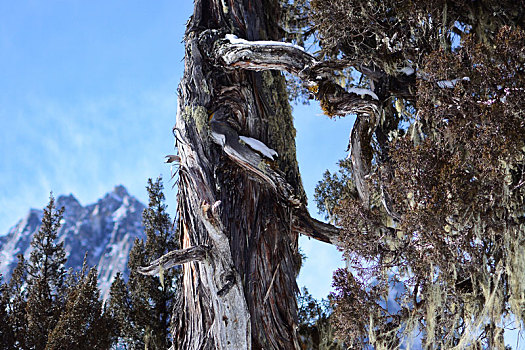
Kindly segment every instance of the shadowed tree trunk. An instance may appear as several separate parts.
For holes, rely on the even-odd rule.
[[[301,262],[297,244],[298,234],[292,230],[292,210],[305,200],[297,167],[295,149],[295,133],[283,78],[279,72],[256,72],[223,68],[213,57],[214,45],[228,33],[250,40],[279,40],[276,19],[279,12],[276,0],[221,1],[217,0],[196,0],[193,15],[187,26],[184,76],[180,85],[177,124],[174,131],[181,160],[178,201],[179,221],[182,237],[182,248],[204,246],[200,261],[183,264],[183,303],[174,329],[175,349],[296,349],[296,275]],[[273,160],[250,147],[238,137],[243,136],[258,140],[279,154]]]
[[[335,114],[376,110],[376,98],[346,92],[331,81],[330,70],[334,68],[318,61],[300,48],[281,42],[278,20],[280,9],[277,0],[244,0],[240,1],[196,0],[194,12],[186,31],[185,72],[180,85],[177,123],[173,130],[180,155],[168,157],[168,162],[179,161],[178,226],[181,233],[182,249],[167,254],[138,271],[144,274],[162,274],[164,269],[183,264],[181,304],[174,308],[173,340],[175,349],[298,349],[297,329],[296,279],[301,263],[297,242],[299,233],[333,244],[339,244],[338,229],[311,218],[306,209],[306,199],[299,175],[295,149],[295,132],[284,79],[279,70],[294,73],[310,85],[320,84],[319,96]],[[334,62],[337,67],[346,62]]]

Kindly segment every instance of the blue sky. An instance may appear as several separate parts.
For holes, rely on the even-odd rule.
[[[124,1],[34,0],[14,1],[0,0],[0,235],[4,233],[31,209],[45,207],[51,190],[56,195],[73,193],[83,205],[92,203],[119,183],[125,185],[130,193],[147,203],[146,180],[162,174],[165,179],[167,203],[174,210],[175,192],[168,181],[170,168],[163,163],[163,156],[174,152],[171,129],[176,119],[176,89],[183,72],[183,35],[186,22],[192,11],[193,1]],[[344,157],[353,118],[331,120],[321,114],[316,102],[308,106],[294,106],[298,158],[304,186],[308,193],[311,213],[316,214],[313,192],[325,169],[335,170],[337,160]],[[316,298],[325,297],[330,289],[333,269],[342,265],[340,253],[333,247],[302,237],[300,243],[302,250],[308,257],[299,277],[299,287],[306,285]]]
[[[174,152],[171,129],[176,119],[176,88],[182,75],[184,54],[182,40],[186,22],[192,11],[193,1],[48,1],[0,1],[0,205],[0,234],[4,234],[31,208],[43,208],[46,204],[51,190],[56,195],[73,193],[83,205],[91,203],[120,183],[126,186],[131,194],[146,202],[146,179],[164,175],[167,203],[173,210],[176,194],[169,181],[169,167],[163,163],[163,156]],[[308,106],[294,106],[299,162],[312,213],[316,213],[312,195],[315,185],[327,168],[335,170],[337,160],[344,157],[353,118],[331,120],[321,114],[316,102]],[[341,265],[341,255],[334,247],[302,237],[301,247],[308,257],[299,279],[299,286],[306,285],[317,298],[325,297],[330,288],[333,268]]]

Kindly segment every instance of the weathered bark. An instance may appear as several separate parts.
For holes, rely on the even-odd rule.
[[[294,131],[283,78],[276,72],[257,72],[224,68],[213,59],[214,45],[229,32],[250,40],[279,40],[277,26],[272,20],[278,13],[277,2],[272,0],[259,1],[251,0],[238,1],[196,0],[194,14],[188,25],[186,36],[185,74],[180,85],[177,124],[175,128],[180,159],[178,206],[183,249],[204,245],[210,247],[204,260],[183,264],[182,309],[175,310],[177,319],[173,332],[175,349],[296,349],[297,345],[296,334],[296,276],[300,262],[297,244],[298,232],[292,229],[293,210],[305,201],[295,156]],[[272,160],[240,141],[239,135],[258,140],[277,152],[277,160]]]
[[[240,1],[196,0],[194,13],[186,30],[185,71],[180,85],[177,123],[174,129],[179,155],[168,156],[167,162],[179,162],[178,224],[181,232],[182,250],[169,253],[138,271],[144,274],[162,273],[163,269],[183,264],[182,292],[179,304],[174,311],[174,349],[297,349],[296,278],[301,261],[296,242],[300,233],[328,243],[339,245],[339,229],[311,218],[306,208],[306,199],[299,175],[295,151],[295,134],[283,76],[274,70],[284,70],[299,76],[328,110],[330,115],[354,113],[372,117],[377,111],[379,102],[373,92],[345,91],[332,80],[330,71],[350,66],[347,61],[319,62],[299,48],[285,44],[267,41],[280,40],[277,22],[279,11],[277,0],[244,0]]]
[[[360,197],[365,207],[369,207],[369,190],[366,178],[370,172],[373,153],[370,144],[376,125],[377,114],[379,113],[380,100],[369,95],[360,95],[355,92],[347,92],[333,81],[333,71],[349,67],[356,63],[343,60],[329,61],[319,61],[299,47],[285,43],[262,41],[250,41],[234,38],[227,34],[225,41],[217,45],[216,53],[217,59],[227,67],[238,68],[257,71],[270,69],[286,71],[299,77],[308,87],[314,87],[316,98],[320,100],[325,112],[330,115],[345,115],[354,113],[358,115],[351,134],[350,144],[353,170],[356,186]],[[305,217],[296,228],[301,228],[303,233],[322,241],[331,243],[338,242],[337,237],[328,232],[328,236],[324,235],[313,229],[312,221]],[[376,84],[375,92],[383,96],[388,92],[384,85]],[[376,72],[360,65],[360,69],[371,75]],[[382,200],[388,211],[392,207],[389,201]],[[383,76],[372,76],[378,81],[384,81]],[[382,197],[389,199],[388,193]],[[408,84],[402,84],[405,88]]]
[[[299,47],[286,43],[262,41],[251,41],[232,39],[229,35],[216,46],[215,58],[227,67],[258,71],[271,69],[285,71],[295,75],[301,79],[304,85],[308,87],[314,94],[327,114],[331,116],[339,115],[344,116],[348,114],[357,114],[371,115],[377,113],[379,101],[371,95],[361,94],[351,91],[346,91],[333,80],[334,71],[350,67],[354,63],[345,60],[319,61]]]
[[[370,196],[369,188],[366,177],[370,174],[372,158],[371,140],[375,126],[367,116],[358,116],[353,127],[350,138],[350,153],[352,162],[352,166],[355,183],[360,198],[366,208],[369,206]]]
[[[315,219],[310,216],[305,206],[302,206],[293,211],[292,229],[298,233],[302,234],[320,241],[341,247],[340,233],[339,229],[334,226]]]
[[[196,246],[184,249],[172,251],[166,254],[150,263],[150,265],[146,267],[138,267],[138,272],[144,275],[156,275],[161,271],[167,269],[190,262],[195,261],[203,261],[206,257],[210,247],[204,246]]]

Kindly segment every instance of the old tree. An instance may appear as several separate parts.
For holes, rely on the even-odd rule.
[[[181,235],[181,247],[139,270],[145,274],[163,274],[165,269],[183,264],[181,297],[173,312],[174,349],[295,349],[301,346],[297,333],[296,277],[302,261],[296,245],[299,233],[342,247],[350,267],[335,274],[334,317],[340,338],[347,346],[385,348],[405,347],[411,338],[428,348],[502,348],[505,323],[512,319],[523,325],[525,305],[524,201],[525,99],[524,5],[522,1],[494,1],[298,0],[294,2],[271,0],[196,0],[194,13],[187,25],[184,76],[180,85],[178,115],[174,132],[180,159],[177,222]],[[340,175],[327,174],[317,190],[319,206],[339,228],[310,218],[296,162],[294,132],[287,91],[318,100],[327,116],[357,115],[349,143],[351,161],[342,162]],[[282,39],[301,44],[306,40],[319,46],[315,56]],[[289,77],[288,90],[282,71]]]

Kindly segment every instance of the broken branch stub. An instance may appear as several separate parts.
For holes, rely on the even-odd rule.
[[[165,270],[186,263],[194,261],[201,261],[205,260],[207,255],[210,250],[209,246],[200,245],[197,246],[179,250],[175,250],[168,253],[150,263],[148,266],[140,267],[136,270],[140,273],[144,275],[155,275],[159,273],[161,269]]]
[[[347,91],[333,81],[333,72],[351,66],[350,62],[343,60],[336,60],[332,62],[317,61],[313,56],[306,52],[300,47],[289,43],[266,41],[251,41],[240,39],[227,35],[227,39],[218,39],[217,48],[215,52],[216,60],[225,67],[232,69],[237,68],[256,71],[273,70],[285,71],[294,75],[301,79],[304,85],[310,88],[321,103],[323,110],[330,116],[342,116],[353,113],[361,113],[372,114],[378,111],[379,102],[372,91],[365,89],[352,89]]]

